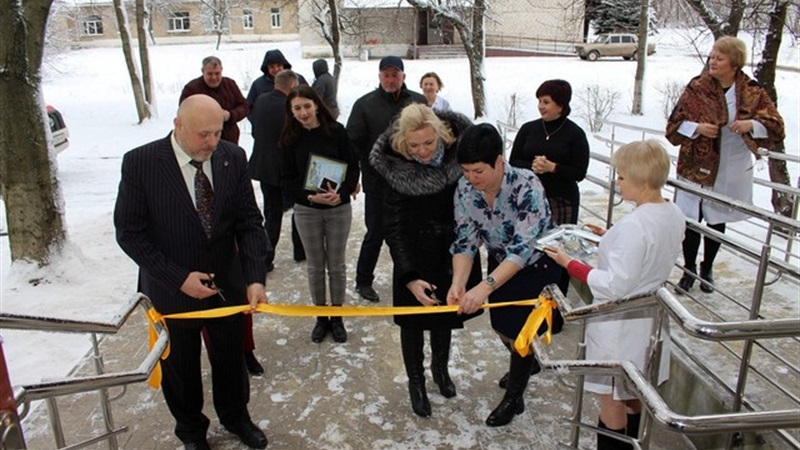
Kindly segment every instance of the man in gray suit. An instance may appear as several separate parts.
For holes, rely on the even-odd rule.
[[[265,289],[266,259],[272,249],[265,232],[247,171],[245,150],[220,138],[223,126],[223,112],[217,101],[199,93],[184,100],[174,121],[174,132],[166,137],[130,151],[123,158],[121,179],[114,215],[118,244],[139,266],[138,289],[151,299],[157,311],[164,314],[205,310],[225,306],[250,304],[251,308],[267,300]],[[170,354],[161,362],[163,393],[168,406],[176,421],[175,432],[187,449],[210,449],[206,436],[210,421],[202,412],[203,400],[200,353],[200,332],[205,327],[209,332],[208,352],[212,370],[213,403],[221,424],[250,447],[262,449],[267,446],[267,437],[252,421],[248,413],[249,385],[242,349],[243,314],[223,318],[209,319],[167,320],[170,336]]]

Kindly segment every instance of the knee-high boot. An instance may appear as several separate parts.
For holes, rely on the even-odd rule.
[[[534,354],[524,357],[513,351],[511,355],[509,375],[505,394],[499,405],[495,408],[486,420],[486,424],[490,426],[502,426],[508,424],[512,420],[514,416],[524,412],[524,402],[523,395],[528,383],[534,363],[536,362]]]
[[[456,394],[456,389],[449,375],[448,367],[451,342],[451,329],[446,329],[442,330],[430,330],[431,353],[432,355],[431,370],[433,379],[439,388],[440,394],[447,398],[453,398]]]
[[[635,414],[627,414],[626,435],[633,438],[638,439],[641,419],[641,413],[637,413]]]
[[[601,433],[597,433],[597,450],[632,450],[633,446],[630,444],[610,436],[607,436]],[[623,435],[625,435],[625,429],[610,429],[600,418],[598,421],[598,428],[606,430]]]
[[[431,414],[431,408],[425,387],[425,380],[423,363],[424,359],[423,347],[424,339],[424,335],[422,330],[401,328],[401,345],[403,358],[408,380],[408,386],[411,404],[414,412],[421,417],[429,417]]]

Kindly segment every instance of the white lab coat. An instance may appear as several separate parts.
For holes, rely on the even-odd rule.
[[[670,202],[641,204],[606,232],[599,244],[597,267],[590,271],[587,281],[593,295],[594,303],[624,298],[648,293],[662,286],[668,277],[680,252],[685,226],[684,216],[676,205]],[[586,339],[586,360],[630,360],[643,372],[651,339],[656,306],[587,320]],[[587,376],[585,387],[587,391],[603,394],[613,393],[616,399],[628,399],[635,397],[624,391],[621,381],[615,383],[612,376]],[[659,370],[659,383],[665,381],[669,374],[669,332],[665,322],[661,337],[664,343]]]
[[[732,85],[725,94],[728,111],[728,123],[720,129],[720,160],[718,172],[712,191],[752,205],[752,192],[754,173],[754,155],[747,147],[741,136],[730,131],[729,125],[736,120],[736,86]],[[700,197],[679,189],[676,193],[675,202],[687,218],[699,221],[699,211],[702,206],[703,218],[707,223],[713,225],[723,223],[734,222],[746,219],[748,215],[712,201],[702,201]],[[678,129],[678,133],[691,138],[697,138],[697,122],[684,121]],[[753,128],[751,135],[755,138],[767,138],[767,129],[759,122],[752,120]]]

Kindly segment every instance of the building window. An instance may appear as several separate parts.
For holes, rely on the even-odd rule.
[[[252,10],[244,9],[243,11],[242,20],[243,28],[248,30],[254,28],[253,23],[253,12]]]
[[[190,25],[189,12],[176,12],[171,14],[168,18],[168,23],[167,30],[170,32],[186,32],[190,31]]]
[[[281,9],[279,8],[271,8],[271,27],[274,28],[281,28]]]
[[[103,35],[103,23],[101,17],[95,15],[87,17],[82,23],[84,35],[92,36]]]

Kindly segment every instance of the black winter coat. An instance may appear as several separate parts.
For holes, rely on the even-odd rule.
[[[393,306],[422,306],[405,285],[409,282],[421,278],[437,287],[434,295],[444,303],[452,281],[452,256],[448,250],[454,239],[454,191],[463,172],[456,159],[456,143],[447,147],[442,165],[437,167],[406,159],[392,150],[389,141],[391,128],[378,138],[370,155],[370,164],[385,182],[384,204],[386,239],[393,261]],[[395,323],[402,327],[421,329],[442,329],[463,328],[463,321],[481,314],[481,309],[475,315],[459,316],[453,313],[394,316]],[[456,137],[471,123],[467,117],[457,113],[446,112],[437,114],[449,124]],[[467,285],[468,289],[479,283],[482,277],[480,258],[476,256]]]
[[[258,97],[251,113],[252,127],[252,133],[254,140],[252,153],[248,165],[248,169],[252,179],[267,183],[272,186],[281,186],[281,171],[282,157],[278,146],[278,142],[284,123],[286,114],[285,107],[287,95],[279,90],[273,90]]]
[[[353,106],[346,127],[349,136],[357,152],[361,165],[362,187],[365,194],[374,193],[378,194],[382,191],[381,179],[370,166],[368,159],[378,137],[385,132],[395,117],[406,106],[413,103],[427,104],[424,95],[407,89],[404,83],[397,97],[387,92],[380,87],[358,99]]]

